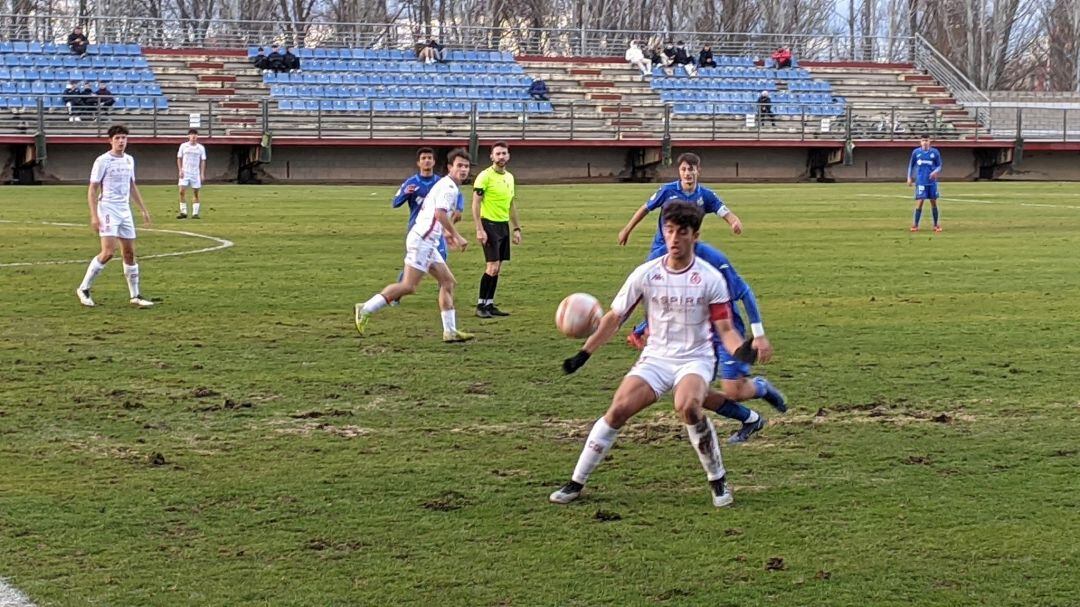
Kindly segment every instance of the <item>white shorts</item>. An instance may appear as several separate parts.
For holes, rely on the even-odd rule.
[[[136,239],[136,234],[135,227],[132,214],[129,210],[125,213],[119,211],[99,204],[98,210],[99,226],[99,236],[104,237],[117,237],[123,239]]]
[[[189,187],[196,190],[201,189],[201,179],[196,177],[188,178],[189,177],[179,178],[178,185],[181,187]]]
[[[404,260],[405,265],[412,267],[422,272],[427,273],[432,265],[439,264],[446,264],[445,260],[438,250],[438,240],[433,242],[429,239],[425,239],[416,234],[410,232],[406,240],[406,254]]]
[[[644,380],[654,391],[658,399],[669,391],[685,377],[692,374],[700,376],[706,384],[712,383],[715,373],[715,359],[709,358],[685,359],[669,359],[650,356],[642,356],[626,375],[635,376]]]

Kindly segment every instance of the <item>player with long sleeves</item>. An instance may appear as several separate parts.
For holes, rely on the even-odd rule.
[[[931,146],[930,138],[924,136],[920,141],[920,146],[913,151],[910,158],[907,174],[907,185],[915,188],[914,196],[916,204],[911,232],[918,232],[924,201],[929,199],[932,207],[933,227],[934,232],[942,232],[939,220],[939,212],[937,202],[939,197],[938,182],[942,167],[942,158],[938,149]]]
[[[702,409],[717,362],[713,337],[718,336],[729,351],[742,351],[743,340],[732,324],[730,298],[726,281],[720,271],[697,258],[694,247],[705,212],[693,203],[675,202],[664,207],[662,223],[668,253],[661,258],[645,262],[630,274],[594,333],[577,354],[563,362],[563,372],[573,373],[582,367],[596,350],[609,340],[638,304],[644,302],[654,333],[639,359],[622,380],[605,414],[594,423],[569,481],[550,495],[549,502],[566,505],[579,497],[590,475],[610,450],[622,426],[669,391],[673,392],[675,408],[687,429],[690,441],[706,473],[711,489],[713,505],[720,508],[733,502],[714,427]]]

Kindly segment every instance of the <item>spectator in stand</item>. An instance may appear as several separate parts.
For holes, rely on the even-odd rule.
[[[681,65],[689,76],[694,77],[697,75],[697,71],[696,64],[693,58],[691,58],[685,46],[684,42],[680,40],[676,43],[674,63],[677,65]]]
[[[78,109],[80,101],[80,92],[81,90],[76,82],[69,82],[62,95],[62,102],[67,108],[69,116],[69,122],[82,121],[78,115],[82,111]]]
[[[652,61],[646,57],[639,41],[633,40],[630,45],[625,54],[625,59],[633,66],[641,70],[643,77],[651,74],[652,68]]]
[[[71,34],[68,35],[67,44],[73,53],[81,56],[87,54],[88,44],[88,40],[86,36],[83,32],[81,26],[75,26]]]
[[[780,47],[772,53],[771,57],[775,63],[777,68],[786,68],[791,67],[792,61],[792,54],[790,50],[784,47]]]
[[[758,114],[758,118],[763,126],[766,116],[772,126],[776,126],[775,116],[772,110],[771,99],[768,90],[763,90],[757,100]]]
[[[269,63],[263,47],[258,47],[257,54],[250,59],[251,63],[259,70],[269,70]]]
[[[283,65],[288,72],[297,72],[301,71],[301,66],[300,61],[296,54],[293,53],[291,48],[287,47],[283,57]]]
[[[445,63],[445,55],[444,48],[434,37],[429,37],[427,42],[422,46],[418,52],[418,59],[426,64],[432,64],[437,62],[441,63]]]
[[[97,89],[94,94],[97,107],[100,114],[107,114],[115,103],[115,99],[105,82],[100,82]]]
[[[280,46],[276,43],[271,46],[271,52],[267,57],[267,66],[271,71],[278,72],[286,72],[287,70],[284,63],[284,57],[280,51]]]
[[[531,84],[528,92],[533,99],[539,101],[548,101],[549,90],[546,84],[546,82],[541,79],[535,79]]]
[[[662,66],[664,56],[658,42],[651,42],[645,54],[650,61],[653,67]]]
[[[666,75],[670,76],[673,75],[673,67],[675,63],[676,51],[674,44],[670,40],[665,43],[663,49],[660,53],[660,63]]]
[[[698,61],[698,67],[701,68],[707,68],[705,67],[713,68],[717,67],[710,44],[705,44],[699,54]]]

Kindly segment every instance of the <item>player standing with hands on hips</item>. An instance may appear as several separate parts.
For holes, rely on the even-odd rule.
[[[940,152],[930,145],[930,138],[924,136],[920,141],[920,146],[913,151],[909,163],[907,175],[907,185],[911,187],[914,183],[916,205],[911,232],[918,232],[921,218],[924,200],[930,200],[932,208],[933,228],[934,232],[941,232],[937,202],[939,194],[937,185],[942,166],[942,160]]]
[[[151,226],[151,218],[135,182],[134,159],[125,152],[129,130],[124,125],[113,125],[107,132],[110,144],[110,151],[98,157],[93,164],[87,196],[92,230],[100,236],[101,252],[91,260],[82,282],[75,291],[82,306],[92,307],[96,305],[91,296],[90,290],[96,278],[114,255],[118,244],[121,248],[123,263],[123,272],[128,286],[131,305],[142,308],[155,305],[140,294],[140,280],[139,267],[136,262],[134,244],[136,233],[129,200],[134,199],[142,214],[144,226]]]

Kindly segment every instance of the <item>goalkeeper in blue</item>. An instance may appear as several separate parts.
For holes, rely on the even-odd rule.
[[[913,151],[909,163],[907,174],[907,186],[914,186],[914,196],[916,204],[911,232],[918,232],[924,203],[927,199],[931,203],[934,232],[941,232],[937,201],[939,197],[938,182],[942,166],[942,159],[939,150],[930,145],[931,141],[927,136],[920,139],[920,146]]]
[[[407,233],[412,229],[424,200],[434,185],[440,180],[441,176],[434,172],[435,160],[435,153],[431,147],[420,147],[416,153],[416,159],[417,173],[407,179],[401,184],[392,201],[392,208],[398,208],[407,204],[409,211],[409,216],[407,226]],[[456,223],[460,220],[464,207],[464,198],[459,194],[455,210],[451,218],[452,222]],[[437,249],[445,261],[448,257],[445,238],[440,238]],[[403,276],[403,270],[399,275],[398,279],[399,283]],[[397,300],[391,305],[397,305]]]

